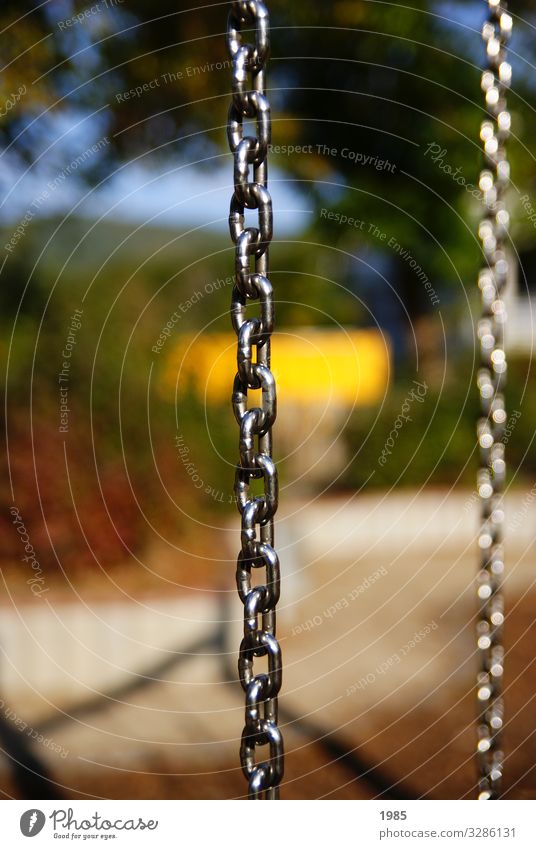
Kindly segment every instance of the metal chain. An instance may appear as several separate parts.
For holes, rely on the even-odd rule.
[[[505,46],[512,30],[512,19],[501,0],[488,0],[489,13],[482,32],[487,54],[487,67],[481,76],[488,117],[481,125],[480,136],[483,144],[485,161],[479,183],[486,209],[478,231],[485,261],[478,280],[482,301],[482,314],[478,325],[481,359],[478,381],[482,416],[478,423],[478,438],[481,458],[478,476],[478,489],[481,506],[481,525],[479,537],[480,567],[478,577],[478,602],[477,643],[480,656],[477,690],[479,710],[477,752],[479,775],[479,799],[487,800],[499,797],[503,768],[503,754],[501,750],[501,735],[503,723],[502,683],[504,650],[502,644],[503,607],[502,584],[504,567],[503,538],[504,513],[503,494],[505,477],[504,434],[506,415],[503,392],[506,373],[504,338],[506,315],[503,293],[509,275],[505,246],[510,218],[504,206],[504,196],[509,180],[509,164],[506,158],[505,143],[510,131],[510,116],[506,106],[506,92],[511,82],[511,67],[505,60]]]
[[[229,221],[231,236],[235,245],[235,283],[232,296],[231,317],[238,339],[237,366],[232,399],[234,413],[240,429],[239,449],[240,459],[236,470],[235,493],[241,518],[241,550],[238,556],[236,579],[239,595],[244,607],[244,636],[240,645],[238,667],[241,683],[246,695],[245,723],[240,750],[241,765],[247,779],[250,799],[277,799],[283,774],[284,757],[282,736],[278,726],[278,696],[281,686],[282,671],[280,646],[275,636],[276,608],[280,593],[280,565],[274,546],[274,518],[278,502],[278,478],[272,455],[272,426],[276,417],[276,391],[274,377],[270,369],[270,344],[274,321],[273,289],[269,279],[269,247],[272,237],[272,203],[267,187],[267,158],[271,132],[270,107],[265,91],[266,66],[269,54],[269,17],[266,5],[256,0],[232,1],[228,20],[227,43],[232,62],[232,100],[228,117],[228,141],[234,160],[234,191],[231,202]],[[245,209],[258,210],[258,227],[245,227]],[[248,301],[260,301],[260,317],[246,318]],[[248,407],[248,393],[252,390],[261,390],[261,406]],[[262,583],[252,584],[252,569],[265,569]],[[244,119],[256,123],[255,135],[244,135]],[[255,658],[265,658],[266,672],[254,672]],[[258,763],[256,748],[269,746],[269,755]],[[254,495],[252,490],[255,479],[262,480],[262,495]],[[252,43],[245,40],[246,30],[255,35]]]

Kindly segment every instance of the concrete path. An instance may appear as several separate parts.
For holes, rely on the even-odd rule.
[[[453,705],[471,698],[475,663],[473,638],[476,501],[470,494],[406,493],[357,499],[324,499],[308,504],[288,504],[278,523],[278,545],[283,567],[283,591],[277,624],[286,664],[282,706],[293,718],[286,730],[287,746],[294,755],[296,777],[307,773],[314,787],[315,761],[307,754],[308,738],[294,720],[303,716],[316,728],[334,731],[349,747],[359,744],[373,752],[379,735],[402,715],[414,716],[408,742],[415,737],[415,716],[453,721],[454,748],[471,750],[473,730],[462,724]],[[120,781],[127,775],[144,774],[153,762],[160,772],[189,776],[197,787],[200,773],[229,777],[229,788],[237,786],[236,751],[243,718],[241,691],[227,683],[218,650],[210,648],[173,666],[169,662],[188,646],[217,629],[223,615],[230,620],[227,630],[233,668],[240,634],[240,606],[235,597],[230,570],[227,598],[231,612],[222,612],[222,593],[200,593],[121,604],[55,604],[53,594],[16,609],[5,603],[0,617],[0,643],[4,653],[1,691],[4,715],[28,725],[24,731],[55,774],[68,776],[67,785],[75,795],[84,792],[80,776],[92,770]],[[515,600],[531,588],[535,575],[533,567],[536,507],[522,492],[508,499],[510,526],[507,595]],[[96,702],[69,720],[63,711],[96,698]],[[221,535],[228,554],[236,549],[236,530]],[[149,684],[140,687],[140,671],[162,668],[166,671],[149,675]],[[123,690],[98,703],[99,697],[123,686]],[[36,741],[32,732],[42,730],[46,741]]]

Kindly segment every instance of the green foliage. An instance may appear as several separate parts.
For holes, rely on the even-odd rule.
[[[270,74],[274,145],[311,145],[312,154],[272,157],[272,162],[301,181],[297,186],[309,195],[316,209],[311,228],[312,237],[333,246],[346,239],[340,230],[318,216],[320,206],[335,206],[339,212],[359,217],[394,238],[416,258],[446,302],[449,291],[458,298],[460,282],[473,277],[479,254],[475,233],[479,203],[460,187],[453,173],[474,184],[481,162],[478,128],[485,113],[478,80],[484,56],[479,31],[485,9],[480,3],[455,0],[445,3],[420,0],[410,5],[337,0],[315,5],[272,0],[270,7],[273,29]],[[2,122],[3,143],[16,138],[22,126],[42,109],[51,115],[98,112],[100,130],[111,142],[83,173],[90,180],[136,154],[145,162],[163,159],[203,159],[205,169],[220,162],[221,151],[227,152],[224,128],[229,97],[230,74],[224,36],[227,6],[186,2],[130,0],[66,27],[64,18],[87,11],[87,4],[80,0],[71,4],[42,4],[11,27],[9,75],[26,79],[29,66],[35,85]],[[513,43],[514,87],[510,97],[514,131],[509,150],[515,187],[531,197],[536,189],[531,144],[536,128],[536,113],[533,107],[535,44],[529,27],[535,22],[532,2],[517,3]],[[405,262],[399,261],[368,232],[354,234],[355,251],[368,245],[394,262],[392,278],[410,316],[428,312],[431,305]],[[512,191],[511,205],[518,244],[527,249],[535,244],[535,232]],[[29,129],[18,138],[13,150],[27,157],[40,150],[41,134]],[[346,149],[393,164],[392,171],[378,170],[372,165],[358,165],[342,152]],[[5,0],[0,13],[0,24],[7,26],[19,17],[19,3]],[[435,162],[427,151],[431,143],[445,153]],[[318,151],[326,148],[338,151],[333,156]]]
[[[449,375],[443,386],[429,386],[422,402],[410,401],[407,421],[399,418],[414,384],[412,376],[405,377],[390,389],[381,408],[355,411],[344,436],[349,454],[356,456],[338,485],[352,489],[364,486],[386,488],[395,486],[422,487],[426,485],[475,487],[477,460],[475,425],[480,411],[475,384],[476,376],[474,366],[466,356],[455,357],[450,364]],[[506,398],[508,419],[504,440],[507,445],[509,484],[525,485],[536,480],[536,452],[534,444],[536,433],[536,397],[528,389],[533,378],[530,360],[512,357]]]

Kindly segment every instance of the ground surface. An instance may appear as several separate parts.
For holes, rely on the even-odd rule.
[[[367,799],[385,793],[391,798],[457,798],[474,796],[474,702],[473,557],[470,510],[463,520],[455,535],[446,541],[440,523],[427,532],[430,504],[412,506],[398,533],[384,508],[385,540],[375,545],[379,532],[371,517],[360,533],[361,513],[355,513],[355,537],[333,549],[331,534],[338,538],[336,504],[325,502],[316,515],[298,523],[307,541],[294,545],[295,535],[282,523],[280,544],[287,570],[278,628],[285,659],[285,679],[281,707],[287,754],[283,795],[287,798]],[[239,621],[224,626],[226,644],[191,646],[191,656],[179,655],[199,634],[180,636],[181,644],[163,658],[161,653],[119,678],[117,684],[69,691],[48,698],[36,687],[30,700],[13,691],[10,703],[16,712],[51,741],[50,745],[31,743],[29,748],[52,779],[51,795],[69,798],[237,798],[244,794],[244,780],[237,766],[236,754],[243,713],[241,689],[232,681]],[[534,695],[534,661],[536,593],[532,591],[530,531],[522,531],[510,552],[510,578],[507,585],[506,656],[505,798],[532,798],[536,795]],[[221,632],[220,619],[238,620],[240,609],[222,607],[235,593],[204,594],[208,623],[201,634]],[[0,790],[5,798],[24,795],[14,779],[9,759],[4,757],[0,771]],[[333,512],[319,543],[320,515]],[[100,645],[102,659],[112,646]],[[58,647],[56,661],[61,662],[63,648]],[[61,758],[52,745],[67,753]]]

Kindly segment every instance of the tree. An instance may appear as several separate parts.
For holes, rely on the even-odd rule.
[[[329,244],[364,245],[393,265],[398,295],[411,316],[431,310],[430,293],[415,281],[414,260],[444,297],[474,275],[479,253],[473,233],[480,206],[474,190],[480,164],[479,125],[485,114],[478,81],[484,52],[478,32],[483,16],[482,4],[457,0],[445,4],[416,0],[411,6],[363,1],[308,4],[272,0],[270,4],[273,32],[269,83],[273,113],[273,143],[286,150],[271,161],[299,181],[298,188],[312,196],[317,210],[310,228]],[[39,169],[39,156],[65,129],[65,122],[81,122],[85,136],[110,142],[84,165],[83,176],[93,182],[130,157],[140,156],[142,162],[195,156],[199,160],[227,149],[224,132],[230,76],[224,37],[227,5],[164,0],[149,5],[142,0],[102,0],[90,7],[80,3],[34,4],[23,17],[16,0],[4,0],[0,18],[8,54],[0,99],[4,104],[23,86],[25,90],[2,118],[0,139],[13,169],[26,162]],[[515,186],[512,196],[520,245],[531,247],[536,232],[518,203],[518,195],[534,190],[533,159],[529,146],[536,125],[533,104],[533,5],[527,1],[515,10],[528,21],[517,23],[513,46],[515,86],[510,99],[515,131],[510,148]],[[318,211],[336,204],[337,213],[366,222],[359,233],[338,228]],[[66,139],[46,156],[65,157]],[[288,156],[289,147],[299,145],[303,151]],[[73,134],[74,143],[80,150],[80,135]]]

